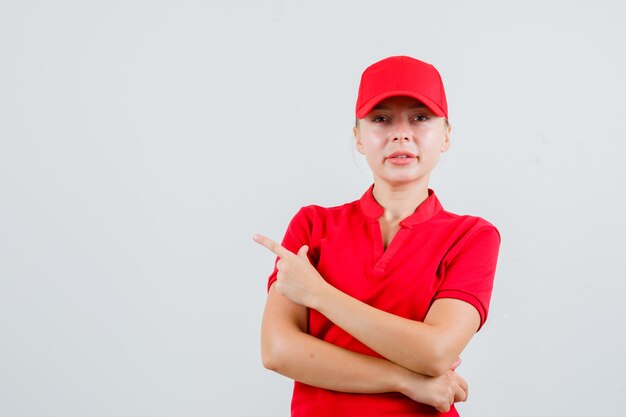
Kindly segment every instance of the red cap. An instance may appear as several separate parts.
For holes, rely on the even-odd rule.
[[[379,101],[394,96],[408,96],[419,100],[439,117],[448,117],[447,101],[441,76],[434,66],[407,56],[393,56],[377,62],[368,67],[362,74],[356,106],[356,118],[363,119]]]

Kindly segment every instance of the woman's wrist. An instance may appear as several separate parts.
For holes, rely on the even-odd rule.
[[[328,303],[332,303],[333,292],[339,291],[327,282],[324,279],[320,284],[318,288],[314,293],[308,306],[310,308],[315,310],[322,313]]]
[[[418,374],[398,365],[393,364],[396,368],[394,371],[390,373],[391,377],[390,383],[393,390],[402,394],[410,397],[414,397],[416,388],[416,384],[417,385],[421,383],[420,378],[423,379],[423,375]]]

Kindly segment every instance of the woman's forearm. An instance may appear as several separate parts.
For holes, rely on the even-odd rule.
[[[387,360],[356,353],[339,347],[297,330],[292,332],[286,332],[279,336],[282,340],[278,342],[266,342],[263,351],[263,362],[265,367],[278,373],[306,384],[331,390],[354,393],[379,393],[400,391],[404,381],[409,379],[409,371]]]
[[[295,380],[318,387],[337,391],[357,393],[378,393],[399,391],[410,375],[409,371],[387,360],[356,353],[329,343],[307,334],[307,308],[290,301],[277,292],[276,286],[272,286],[269,292],[262,323],[261,342],[261,351],[263,363],[265,367]]]
[[[343,329],[372,349],[391,361],[417,373],[434,376],[442,375],[449,369],[473,334],[478,326],[478,315],[474,308],[468,304],[457,300],[438,300],[432,309],[424,323],[402,318],[375,308],[345,294],[331,286],[327,285],[319,303],[313,307]]]
[[[271,286],[263,318],[261,338],[261,350],[263,363],[266,368],[303,383],[321,388],[343,392],[367,394],[393,392],[399,392],[416,401],[436,406],[442,397],[443,388],[455,390],[457,398],[463,398],[464,391],[458,388],[457,380],[435,378],[415,373],[388,360],[354,352],[319,339],[306,333],[307,309],[290,301],[276,291],[275,286]]]
[[[414,401],[430,405],[443,412],[447,412],[454,402],[465,401],[467,397],[467,383],[457,374],[451,370],[438,377],[428,376],[413,372],[387,360],[353,352],[321,340],[298,329],[293,329],[280,334],[264,335],[262,348],[264,367],[300,382],[321,388],[348,393],[373,394],[391,392],[400,392]],[[271,336],[280,338],[278,342],[266,339]]]

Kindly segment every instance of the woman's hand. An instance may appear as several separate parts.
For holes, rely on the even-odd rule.
[[[253,239],[258,243],[265,247],[280,258],[276,266],[278,270],[277,279],[276,283],[274,284],[279,292],[293,302],[311,308],[315,308],[317,301],[325,287],[329,285],[310,262],[307,255],[308,250],[308,246],[303,245],[296,255],[271,239],[261,235],[254,235]]]
[[[454,371],[449,370],[444,374],[437,377],[426,376],[412,372],[408,374],[400,392],[402,393],[415,401],[430,405],[434,407],[441,412],[448,412],[452,404],[466,400],[468,395],[468,385],[466,381]]]

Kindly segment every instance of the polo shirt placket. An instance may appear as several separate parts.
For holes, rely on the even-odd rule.
[[[402,248],[403,243],[417,225],[426,221],[442,209],[441,205],[433,191],[429,189],[427,199],[423,201],[413,214],[404,219],[399,223],[400,228],[396,233],[387,248],[384,250],[381,228],[379,219],[384,215],[384,209],[375,199],[373,195],[373,186],[370,187],[359,200],[359,205],[363,213],[368,219],[370,234],[372,237],[373,257],[374,263],[372,272],[375,277],[383,277],[386,273],[387,267],[393,259],[395,254]]]

